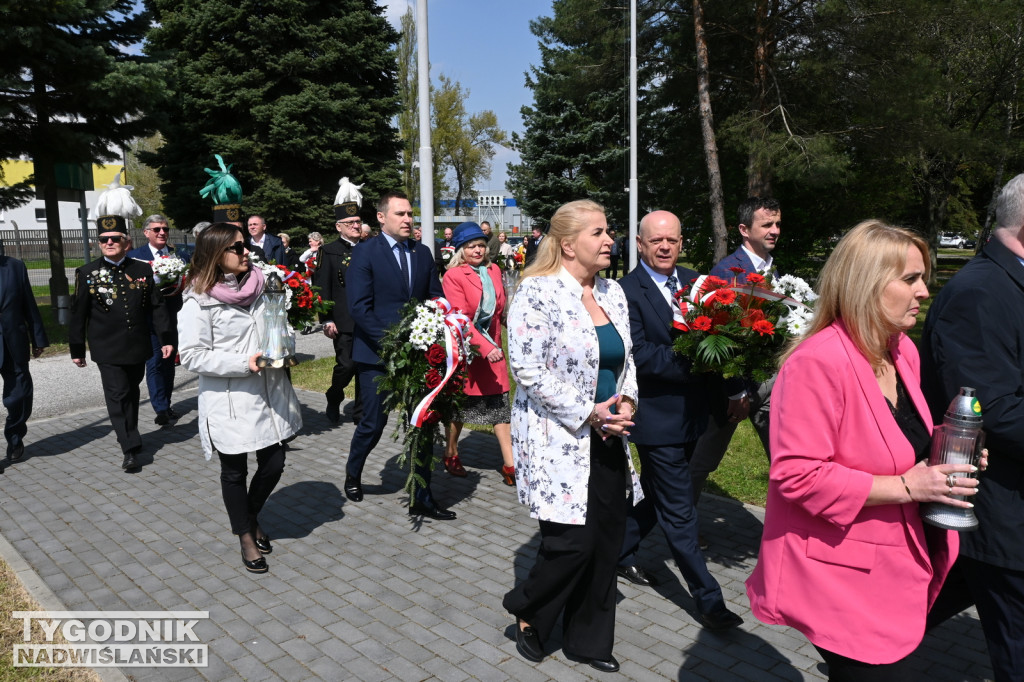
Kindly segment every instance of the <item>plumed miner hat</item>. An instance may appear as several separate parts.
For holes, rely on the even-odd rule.
[[[128,220],[142,215],[142,210],[135,201],[130,192],[134,187],[121,185],[120,178],[123,166],[117,173],[105,191],[100,194],[95,205],[90,212],[89,218],[95,221],[98,235],[111,232],[117,232],[128,235]]]

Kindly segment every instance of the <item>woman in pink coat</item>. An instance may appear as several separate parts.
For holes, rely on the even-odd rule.
[[[502,345],[502,319],[505,315],[506,298],[500,270],[496,264],[489,264],[487,252],[487,237],[475,222],[466,222],[458,226],[453,234],[452,245],[455,250],[442,282],[446,298],[472,319],[471,342],[481,354],[470,363],[468,380],[465,387],[466,398],[461,411],[461,420],[452,422],[447,431],[447,445],[444,464],[447,471],[454,476],[467,476],[458,456],[458,440],[464,422],[492,425],[502,453],[503,465],[501,472],[506,485],[515,486],[510,429],[509,377]]]
[[[925,241],[911,231],[868,220],[854,227],[839,243],[821,271],[815,316],[807,331],[785,354],[772,395],[770,440],[772,459],[763,535],[757,566],[746,584],[753,614],[764,623],[789,625],[804,633],[829,665],[830,680],[913,680],[905,661],[923,639],[926,617],[958,552],[958,534],[922,524],[918,503],[931,502],[970,506],[951,497],[976,494],[977,481],[964,477],[971,465],[927,466],[931,427],[928,408],[920,390],[918,351],[904,332],[913,326],[926,290],[930,256]]]

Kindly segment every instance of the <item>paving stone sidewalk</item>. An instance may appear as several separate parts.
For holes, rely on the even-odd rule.
[[[467,431],[461,446],[467,479],[435,473],[434,496],[458,513],[458,521],[413,523],[405,512],[397,445],[386,438],[366,462],[364,503],[350,504],[340,490],[352,424],[332,425],[323,417],[324,396],[299,390],[306,427],[289,448],[286,470],[261,519],[274,544],[268,575],[246,574],[221,501],[218,463],[204,460],[196,431],[196,391],[177,391],[175,407],[185,416],[174,426],[159,428],[144,419],[143,470],[135,475],[120,471],[121,456],[100,400],[92,409],[30,423],[26,457],[0,475],[0,551],[47,610],[208,610],[211,616],[194,630],[210,650],[207,668],[124,668],[120,672],[139,680],[468,680],[548,680],[617,679],[564,659],[557,638],[547,644],[548,658],[534,666],[515,653],[511,618],[501,607],[501,597],[531,567],[539,539],[535,523],[500,479],[497,443],[488,435]],[[764,511],[705,494],[701,500],[702,532],[712,543],[707,557],[731,607],[746,619],[742,628],[722,635],[705,631],[696,624],[694,607],[658,531],[642,547],[643,562],[661,582],[655,590],[620,582],[615,654],[623,666],[619,680],[820,680],[826,677],[817,654],[803,636],[788,628],[764,626],[751,617],[742,584],[754,566]],[[928,636],[914,660],[923,681],[981,680],[992,676],[974,611],[962,614]],[[106,679],[125,679],[115,670],[106,670]]]

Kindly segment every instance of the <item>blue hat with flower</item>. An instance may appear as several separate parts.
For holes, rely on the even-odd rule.
[[[456,251],[469,242],[474,240],[481,239],[486,240],[488,239],[478,224],[474,222],[464,222],[456,227],[453,233],[452,242],[452,246]]]

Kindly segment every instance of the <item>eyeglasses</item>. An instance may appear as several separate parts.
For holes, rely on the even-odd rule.
[[[349,226],[347,227],[357,226],[361,225],[361,221],[357,220],[351,221],[340,221],[336,223],[336,226]]]
[[[246,249],[244,242],[238,241],[233,244],[225,249],[225,252],[231,252],[238,256],[243,256]]]
[[[148,229],[154,232],[162,232],[169,233],[169,227],[165,226],[150,226]]]
[[[121,243],[124,238],[122,235],[107,235],[103,236],[99,236],[98,241],[102,244],[111,243],[109,242],[117,243]]]

